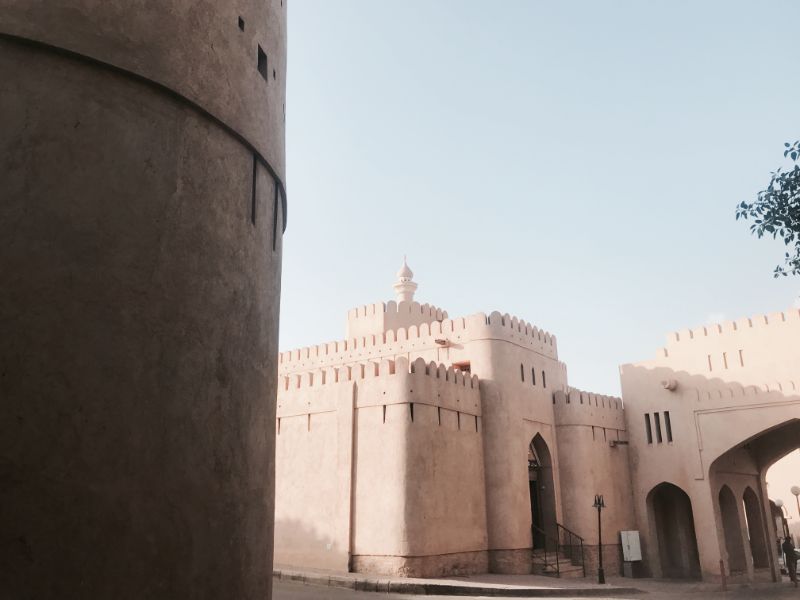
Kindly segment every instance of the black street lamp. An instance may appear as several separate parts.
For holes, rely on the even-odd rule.
[[[605,584],[605,579],[603,565],[602,542],[602,534],[601,511],[605,507],[604,500],[602,495],[595,495],[593,507],[597,509],[598,521],[598,545],[599,557],[598,580],[598,584]]]

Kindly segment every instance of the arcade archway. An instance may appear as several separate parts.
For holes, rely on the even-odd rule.
[[[652,489],[648,495],[647,502],[650,515],[650,522],[654,524],[662,577],[671,578],[700,578],[700,566],[691,500],[683,490],[671,483],[663,482]]]
[[[800,446],[800,419],[792,418],[750,437],[718,456],[711,465],[709,471],[710,480],[715,487],[720,489],[718,509],[716,516],[720,543],[727,550],[730,574],[742,573],[754,580],[779,580],[776,528],[767,494],[766,483],[766,473],[770,466]]]
[[[743,502],[753,565],[755,569],[769,567],[769,562],[767,540],[767,532],[762,514],[762,503],[757,494],[749,485],[745,490],[743,497]]]
[[[726,552],[728,556],[728,569],[730,574],[744,573],[746,569],[746,557],[736,496],[727,485],[723,485],[718,495],[718,500]]]

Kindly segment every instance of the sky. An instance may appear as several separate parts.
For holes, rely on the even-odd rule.
[[[715,320],[783,310],[798,302],[800,278],[773,279],[772,272],[784,255],[780,243],[751,236],[747,224],[735,220],[735,206],[767,185],[771,171],[784,164],[783,143],[800,138],[800,81],[794,49],[800,2],[759,2],[572,2],[433,0],[294,0],[289,3],[287,117],[287,180],[289,216],[284,242],[280,344],[282,350],[344,338],[346,310],[357,305],[391,299],[394,278],[405,254],[420,286],[415,299],[445,308],[452,316],[497,310],[518,316],[555,334],[573,386],[599,393],[619,394],[618,365],[652,358],[670,331]]]

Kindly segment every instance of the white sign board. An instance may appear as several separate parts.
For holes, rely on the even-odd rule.
[[[623,558],[625,562],[638,561],[642,560],[640,540],[638,531],[620,531],[621,542],[623,553]]]

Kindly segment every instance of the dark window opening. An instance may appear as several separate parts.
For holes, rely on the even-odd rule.
[[[531,382],[535,387],[536,383],[535,370],[532,366],[531,371]]]
[[[653,442],[652,430],[650,418],[650,414],[646,413],[644,416],[645,420],[646,434],[648,444],[652,444]]]
[[[273,79],[276,79],[276,71],[274,68],[272,72],[273,76]]]
[[[662,435],[660,419],[660,413],[654,413],[654,422],[656,435],[656,439],[658,443],[663,443]]]
[[[520,364],[520,371],[521,381],[524,382],[524,365],[522,364]]]
[[[542,385],[545,389],[547,387],[546,384],[546,374],[544,370],[542,372]]]
[[[257,67],[259,72],[265,80],[268,80],[268,71],[267,56],[259,44],[258,48],[258,52]]]
[[[673,440],[671,421],[669,411],[664,411],[664,417],[666,433],[668,442],[672,442]]]
[[[245,29],[245,21],[240,15],[238,18],[238,26],[241,31],[244,31]]]

